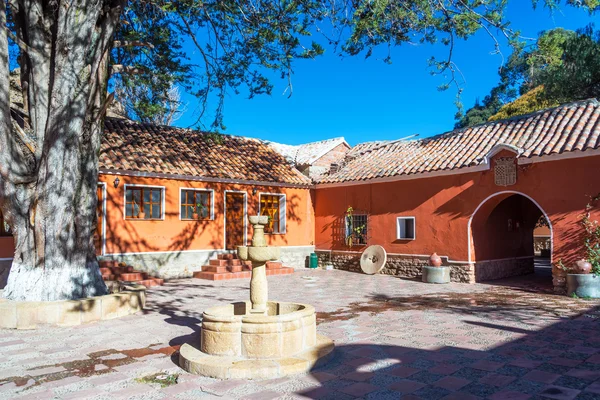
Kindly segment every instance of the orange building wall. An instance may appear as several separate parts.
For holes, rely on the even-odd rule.
[[[286,233],[267,235],[268,244],[276,246],[298,246],[311,245],[314,240],[313,208],[309,189],[214,183],[156,178],[131,177],[119,175],[120,182],[118,187],[114,188],[115,175],[100,175],[100,182],[106,182],[107,194],[106,254],[140,252],[157,252],[189,250],[224,249],[224,190],[244,191],[247,195],[247,205],[248,215],[256,215],[258,212],[260,192],[286,194]],[[165,220],[124,220],[124,192],[125,184],[133,184],[165,187]],[[202,221],[180,221],[180,188],[214,189],[214,220]],[[247,236],[251,239],[252,229],[248,225]],[[257,190],[255,195],[251,194],[253,189]]]
[[[519,166],[517,184],[505,188],[495,185],[493,170],[465,174],[328,188],[317,187],[315,197],[315,245],[317,250],[349,250],[339,238],[343,234],[344,214],[349,205],[356,210],[363,209],[369,213],[368,244],[380,244],[390,253],[427,255],[435,252],[456,261],[468,261],[470,246],[473,260],[483,260],[476,255],[473,245],[469,245],[468,223],[476,208],[488,197],[504,191],[518,191],[534,199],[548,215],[554,230],[554,260],[573,260],[581,255],[579,219],[590,198],[600,192],[600,155],[582,158],[561,160]],[[416,240],[404,241],[396,239],[396,220],[398,216],[416,216]],[[490,210],[508,195],[492,197],[487,204]],[[599,211],[594,209],[593,218],[600,219]],[[350,250],[359,251],[363,249],[355,246]]]

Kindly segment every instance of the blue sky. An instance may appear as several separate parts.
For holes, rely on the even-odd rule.
[[[396,139],[415,134],[425,137],[445,132],[453,128],[456,109],[454,102],[456,91],[452,88],[445,92],[438,91],[437,86],[445,81],[442,77],[432,77],[427,68],[427,59],[433,55],[443,55],[447,49],[442,44],[416,46],[407,44],[393,49],[391,66],[374,57],[365,60],[362,56],[340,58],[327,47],[325,55],[312,60],[300,60],[296,62],[293,80],[294,91],[291,99],[284,93],[286,82],[278,79],[274,80],[275,88],[271,96],[262,95],[249,100],[243,95],[229,95],[225,103],[225,133],[258,138],[291,144],[296,144],[342,136],[352,145],[363,141]],[[466,110],[474,104],[476,98],[483,98],[498,81],[497,71],[502,62],[502,56],[490,54],[494,49],[493,43],[485,33],[481,32],[469,40],[456,44],[454,60],[465,77],[462,98]],[[520,30],[525,37],[536,37],[540,31],[559,27],[577,29],[597,20],[584,11],[566,7],[552,15],[546,8],[532,9],[530,1],[517,0],[509,2],[507,15],[514,29]],[[194,99],[186,99],[190,102],[187,113],[175,124],[184,127],[194,122]],[[502,50],[506,58],[511,52],[506,45]]]

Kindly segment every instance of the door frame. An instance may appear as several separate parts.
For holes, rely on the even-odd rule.
[[[101,247],[100,256],[104,256],[106,253],[106,215],[107,193],[107,182],[98,182],[97,187],[102,187],[102,220],[101,243]]]
[[[226,231],[227,227],[227,193],[234,193],[243,194],[244,203],[243,207],[244,231],[244,241],[243,245],[247,245],[247,218],[248,220],[247,211],[247,191],[231,190],[225,190],[224,193],[224,227],[223,240],[224,238],[223,246],[223,250],[227,250],[227,241],[226,243],[227,233]]]

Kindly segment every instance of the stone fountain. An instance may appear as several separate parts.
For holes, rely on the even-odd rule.
[[[316,333],[316,317],[314,307],[308,304],[268,301],[268,284],[266,274],[266,262],[279,259],[280,249],[276,247],[267,247],[264,235],[264,227],[268,222],[268,216],[252,216],[248,218],[253,226],[252,246],[238,246],[238,256],[243,260],[250,260],[252,264],[252,275],[250,285],[250,301],[240,302],[209,308],[203,314],[200,344],[199,348],[187,343],[181,347],[179,361],[181,367],[188,372],[223,379],[248,379],[275,378],[309,371],[318,362],[324,362],[333,352],[334,344],[331,340]]]

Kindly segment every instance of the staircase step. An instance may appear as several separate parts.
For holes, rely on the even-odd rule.
[[[240,265],[236,266],[221,266],[209,265],[207,266],[203,266],[202,269],[203,272],[211,272],[220,273],[233,272],[237,272],[241,271],[245,268],[244,267]]]
[[[242,279],[251,279],[251,271],[229,272],[222,273],[214,272],[202,271],[198,271],[193,273],[193,277],[199,279],[212,280],[214,281],[219,280]],[[267,276],[278,275],[286,275],[294,273],[294,269],[290,267],[281,267],[283,268],[267,269],[266,273]]]
[[[219,254],[217,255],[217,259],[224,260],[228,260],[235,259],[237,258],[236,254],[230,253],[226,253],[222,254]]]
[[[105,268],[118,267],[119,265],[118,261],[114,260],[100,260],[99,263],[100,268]]]
[[[109,274],[113,273],[112,272],[111,268],[101,267],[100,266],[100,271],[102,275]]]
[[[140,272],[133,272],[131,273],[123,273],[119,275],[118,274],[118,279],[124,281],[132,282],[133,281],[138,281],[147,279],[148,275],[146,273]]]
[[[137,284],[142,285],[148,288],[148,287],[161,286],[164,284],[164,280],[160,278],[147,278],[149,279],[145,279],[131,282]]]
[[[281,262],[272,262],[268,261],[270,262],[266,262],[266,268],[269,269],[279,269],[283,266]]]
[[[106,274],[102,274],[102,277],[104,281],[112,281],[116,280],[116,276],[113,274],[110,273]]]
[[[229,264],[229,260],[221,259],[213,259],[209,260],[209,265],[212,266],[226,266]]]
[[[110,269],[112,272],[113,273],[118,275],[119,274],[136,272],[138,271],[134,271],[134,267],[132,266],[119,266],[117,267],[111,267]]]

